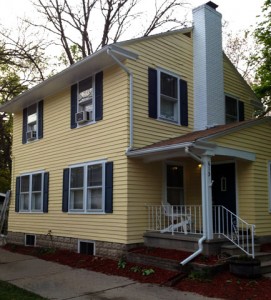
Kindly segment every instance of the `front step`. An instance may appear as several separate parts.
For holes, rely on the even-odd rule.
[[[260,252],[260,244],[255,244],[255,258],[259,259],[261,262],[261,274],[264,274],[271,273],[271,253],[264,252]],[[230,244],[226,244],[221,247],[221,252],[227,252],[225,253],[232,255],[230,256],[241,255],[245,253],[241,250],[241,249],[234,245]]]
[[[221,253],[226,253],[232,256],[239,255],[245,254],[244,253],[240,248],[233,244],[225,244],[221,246]],[[260,252],[261,245],[259,244],[254,244],[254,251],[256,252]],[[249,250],[251,253],[251,245],[249,245]]]

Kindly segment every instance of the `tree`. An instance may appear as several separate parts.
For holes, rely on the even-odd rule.
[[[225,53],[242,76],[248,83],[248,84],[252,86],[254,81],[255,73],[257,66],[256,62],[253,58],[259,50],[259,45],[255,44],[254,37],[253,33],[248,30],[240,31],[235,34],[231,31],[226,30],[225,37],[226,42],[224,48]]]
[[[270,30],[271,26],[271,0],[265,0],[262,10],[263,14],[263,20],[258,25],[255,31],[255,36],[257,44],[260,45],[261,49],[256,56],[252,58],[259,66],[256,72],[256,82],[254,86],[254,90],[259,97],[260,97],[267,108],[266,111],[267,112],[271,111],[271,34]]]
[[[68,0],[40,0],[32,2],[40,14],[46,18],[47,24],[39,24],[28,21],[32,26],[42,28],[57,37],[58,43],[64,51],[68,64],[73,64],[74,62],[91,54],[109,43],[118,41],[131,26],[131,22],[135,20],[143,17],[143,13],[138,10],[138,6],[141,0],[81,0],[78,6],[70,4],[74,1]],[[146,36],[152,33],[156,30],[167,24],[172,24],[171,29],[176,28],[176,26],[183,26],[187,25],[187,20],[179,21],[173,16],[178,12],[177,8],[185,6],[183,0],[151,0],[154,4],[154,13],[149,23],[145,22],[140,22],[146,24],[138,34],[142,36]]]

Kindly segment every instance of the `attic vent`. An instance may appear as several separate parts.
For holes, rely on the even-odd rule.
[[[81,254],[95,255],[95,243],[93,242],[83,241],[79,241],[79,247],[78,252]]]
[[[207,5],[213,9],[216,10],[216,8],[219,6],[211,1],[208,2],[205,4]]]
[[[36,237],[37,236],[33,235],[26,234],[25,237],[25,246],[35,246],[36,242]]]

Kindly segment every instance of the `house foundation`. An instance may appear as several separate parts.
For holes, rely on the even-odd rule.
[[[126,254],[129,249],[143,245],[141,244],[131,244],[127,245],[125,244],[117,243],[102,241],[88,240],[69,237],[56,236],[49,234],[44,235],[40,234],[30,233],[12,232],[8,232],[7,239],[7,243],[19,245],[26,245],[26,236],[34,236],[35,242],[33,246],[40,247],[59,248],[68,250],[76,252],[79,252],[79,242],[89,242],[94,244],[94,254],[98,256],[106,257],[110,258],[117,259]]]

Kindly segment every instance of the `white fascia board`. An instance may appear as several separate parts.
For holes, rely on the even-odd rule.
[[[106,46],[92,55],[87,57],[65,69],[57,74],[40,83],[32,88],[26,91],[0,107],[0,111],[5,112],[14,113],[20,111],[24,108],[45,98],[53,95],[61,91],[75,83],[92,75],[116,63],[107,53],[107,51],[110,47],[116,54],[116,56],[120,61],[124,61],[126,59],[132,59],[134,60],[138,58],[138,55],[132,52],[113,45],[110,46]]]
[[[149,148],[147,149],[132,150],[126,152],[126,155],[129,157],[142,157],[154,154],[162,153],[162,152],[174,150],[182,149],[186,147],[189,147],[193,145],[193,143],[189,142],[185,143],[178,144],[165,146]]]
[[[234,149],[225,147],[217,146],[213,151],[214,155],[220,155],[233,157],[243,159],[243,160],[254,161],[256,160],[256,154],[252,152],[241,150]]]

